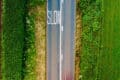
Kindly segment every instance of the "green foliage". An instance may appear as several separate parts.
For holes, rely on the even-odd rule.
[[[26,20],[25,35],[25,43],[24,48],[25,46],[24,51],[24,61],[23,59],[24,65],[23,76],[24,76],[23,80],[35,80],[36,78],[36,70],[35,72],[36,64],[36,56],[35,41],[35,21],[36,15],[37,13],[31,11],[38,6],[40,6],[44,4],[45,2],[45,0],[28,0],[26,4],[26,10],[27,8],[26,16]]]
[[[25,50],[24,55],[24,71],[23,69],[24,76],[24,80],[35,80],[36,79],[35,68],[36,63],[34,62],[36,62],[35,58],[36,60],[36,56],[35,41],[35,23],[34,25],[35,16],[32,14],[30,14],[26,16],[26,21],[25,34],[26,32],[25,37],[25,48],[24,52]]]
[[[101,43],[101,39],[100,37],[101,33],[100,33],[102,29],[101,28],[101,24],[102,14],[101,9],[102,1],[100,0],[80,0],[79,4],[78,6],[81,11],[82,15],[82,47],[81,60],[80,65],[82,78],[80,79],[85,80],[98,80],[98,67],[99,53],[100,55],[99,51],[101,47],[100,41]]]
[[[2,71],[3,79],[1,80],[21,80],[22,76],[22,57],[24,45],[24,25],[25,27],[24,20],[24,9],[25,1],[23,0],[4,0],[3,3],[3,15],[2,19],[3,21],[2,25],[3,29],[2,36],[2,49],[3,47],[2,52],[3,50],[2,55]]]
[[[29,6],[34,7],[39,6],[44,4],[46,0],[28,0]]]
[[[35,60],[36,56],[35,43],[35,25],[34,23],[35,19],[35,15],[33,13],[29,13],[30,9],[31,9],[39,5],[39,6],[44,4],[45,2],[45,0],[10,0],[4,0],[3,3],[3,22],[2,43],[3,50],[2,55],[2,63],[3,79],[1,80],[22,80],[20,79],[29,80],[35,80],[36,76],[35,71],[35,64],[36,66]]]
[[[120,0],[112,1],[114,0],[80,0],[79,7],[82,13],[82,48],[80,68],[81,68],[81,75],[79,76],[82,76],[80,80],[120,80],[120,63],[119,59],[120,51],[120,37],[118,37],[120,34],[120,13]]]

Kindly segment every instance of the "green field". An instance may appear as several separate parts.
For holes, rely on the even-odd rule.
[[[102,15],[104,15],[103,24],[102,40],[103,49],[102,47],[101,54],[101,59],[100,57],[101,61],[100,65],[101,67],[101,80],[120,80],[120,35],[119,37],[120,33],[120,0],[104,0],[103,3],[104,14]]]

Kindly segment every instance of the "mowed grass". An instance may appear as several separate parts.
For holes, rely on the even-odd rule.
[[[101,73],[100,80],[120,80],[120,0],[103,0],[103,6],[104,14],[103,25],[102,40],[102,45],[103,47],[101,52],[100,65],[101,68],[99,69],[101,70],[100,73]]]
[[[24,44],[24,5],[25,1],[23,0],[3,0],[3,11],[2,16],[3,14],[2,19],[2,31],[3,29],[2,34],[2,78],[3,76],[2,80],[21,80],[22,78],[22,59]]]

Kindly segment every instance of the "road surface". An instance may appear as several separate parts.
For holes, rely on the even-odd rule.
[[[47,28],[47,80],[74,80],[74,40],[75,24],[75,0],[63,0],[63,2],[62,4],[62,0],[48,0],[48,2],[47,6],[48,12],[47,16],[48,18],[47,23],[48,21]],[[57,17],[54,15],[58,14]]]

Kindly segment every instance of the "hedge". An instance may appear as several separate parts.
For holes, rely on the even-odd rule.
[[[45,0],[27,0],[26,5],[26,20],[25,35],[25,43],[24,48],[25,46],[24,50],[24,54],[23,57],[24,55],[24,59],[23,64],[24,64],[23,68],[24,66],[23,73],[23,78],[24,76],[23,80],[35,80],[37,79],[36,66],[37,66],[36,63],[37,65],[36,60],[37,53],[36,51],[35,40],[36,42],[35,37],[35,23],[37,15],[38,13],[34,10],[39,6],[41,6],[45,4]]]
[[[83,80],[99,80],[99,60],[101,45],[101,34],[102,28],[101,30],[102,23],[101,25],[102,19],[102,10],[101,12],[102,7],[101,4],[102,6],[102,1],[100,0],[80,0],[79,5],[78,4],[80,11],[81,9],[82,19],[82,37],[81,35],[82,43],[82,50],[80,56],[81,54],[80,67],[80,72],[81,70],[80,78]]]
[[[2,57],[2,67],[3,75],[2,73],[3,79],[1,80],[21,80],[22,78],[22,59],[24,44],[24,28],[25,24],[24,13],[24,8],[25,0],[3,0],[3,13],[2,22],[3,20],[2,25],[3,29],[2,36],[2,50],[3,48]]]

